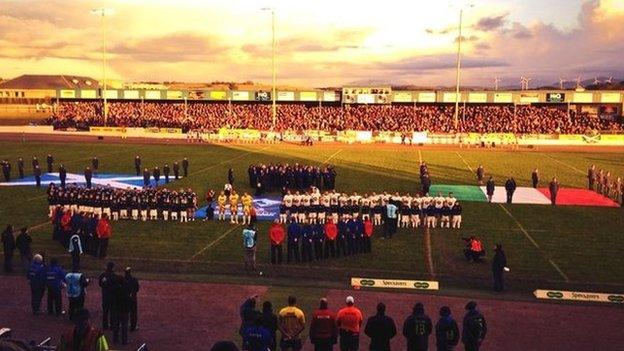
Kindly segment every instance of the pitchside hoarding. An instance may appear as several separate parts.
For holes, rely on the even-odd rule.
[[[552,290],[543,290],[539,289],[534,291],[535,297],[539,299],[560,300],[576,301],[609,303],[618,304],[624,304],[624,294],[612,294],[604,293],[584,292],[568,291]]]
[[[303,91],[299,93],[299,100],[302,101],[317,101],[317,92],[311,92]]]
[[[513,101],[513,97],[512,93],[495,93],[494,96],[494,103],[512,103]]]
[[[386,279],[360,278],[355,276],[351,280],[351,284],[355,289],[364,288],[375,288],[398,289],[428,290],[439,290],[439,281],[424,281],[408,280]]]
[[[393,94],[393,102],[405,103],[409,103],[413,101],[412,93],[410,92],[396,92],[396,90]]]
[[[210,99],[213,100],[226,100],[227,96],[227,93],[224,91],[210,91],[209,96]]]
[[[551,103],[563,103],[565,100],[565,94],[563,93],[547,93],[546,96],[546,102]]]
[[[286,91],[281,91],[277,93],[277,100],[280,101],[294,101],[295,99],[295,94],[294,92]]]

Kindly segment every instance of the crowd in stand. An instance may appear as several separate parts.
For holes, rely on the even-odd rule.
[[[319,189],[330,190],[335,188],[336,171],[333,165],[327,165],[323,167],[296,163],[291,165],[287,163],[278,163],[276,164],[264,164],[250,165],[248,169],[248,174],[250,187],[257,188],[259,183],[262,189],[269,191],[282,191],[285,189],[296,189],[303,190],[314,186]],[[231,185],[234,180],[230,180]]]
[[[386,314],[386,305],[379,301],[375,314],[366,319],[362,311],[357,307],[354,297],[348,296],[343,307],[334,312],[330,308],[328,299],[324,298],[320,299],[319,306],[307,322],[305,314],[297,305],[297,299],[293,296],[288,297],[288,304],[276,314],[270,301],[265,301],[262,306],[262,311],[256,310],[257,296],[252,296],[244,302],[240,309],[241,324],[239,331],[242,341],[242,350],[251,351],[263,351],[280,349],[298,351],[302,349],[304,341],[302,334],[309,322],[309,340],[317,351],[332,351],[336,343],[343,351],[355,351],[359,349],[360,337],[363,334],[370,338],[370,350],[391,350],[390,342],[397,334],[397,327],[393,318]],[[398,331],[405,338],[408,350],[428,350],[430,336],[433,335],[437,350],[453,350],[461,340],[466,350],[479,350],[487,334],[487,325],[485,317],[479,312],[476,302],[471,301],[466,304],[461,333],[458,324],[453,318],[451,310],[448,306],[442,306],[439,310],[439,317],[435,325],[425,311],[425,306],[417,301]],[[210,351],[238,351],[237,347],[229,342],[216,343]]]
[[[403,132],[426,131],[437,133],[461,132],[533,134],[537,133],[550,134],[556,133],[581,134],[594,130],[623,130],[622,123],[604,120],[586,113],[579,113],[560,107],[524,105],[472,105],[461,107],[458,131],[454,129],[454,105],[367,105],[323,106],[300,104],[278,104],[276,131],[322,130],[332,132],[346,130],[387,131]],[[272,124],[271,105],[255,103],[163,102],[109,102],[108,125],[123,127],[145,127],[180,128],[186,131],[194,130],[213,131],[223,128],[247,128],[270,131]],[[101,102],[61,102],[53,116],[46,122],[56,128],[75,128],[84,129],[90,126],[101,126],[104,122]]]
[[[610,198],[624,207],[624,184],[621,178],[612,176],[610,171],[599,169],[597,171],[595,165],[591,165],[588,171],[587,177],[588,181],[588,189],[596,192],[606,197]]]
[[[146,187],[142,188],[115,189],[110,187],[103,187],[89,188],[78,186],[68,185],[64,187],[50,184],[47,191],[50,217],[52,217],[53,211],[57,209],[74,214],[85,214],[100,218],[105,215],[113,220],[124,219],[140,220],[144,221],[151,220],[179,220],[183,222],[194,221],[197,207],[197,196],[191,189],[175,191],[165,188]]]

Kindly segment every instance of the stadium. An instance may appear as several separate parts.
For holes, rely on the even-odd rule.
[[[572,63],[535,63],[534,78],[513,76],[517,70],[531,69],[512,61],[476,67],[482,36],[493,46],[506,37],[525,41],[559,25],[567,14],[545,9],[554,25],[532,28],[511,12],[494,18],[495,6],[487,1],[458,8],[459,27],[453,11],[448,28],[421,30],[444,44],[450,55],[439,55],[440,66],[420,61],[379,69],[372,60],[361,75],[359,63],[351,62],[346,79],[338,68],[326,75],[308,63],[317,77],[294,63],[297,56],[322,51],[317,63],[336,68],[334,55],[352,58],[351,46],[326,33],[320,48],[294,45],[295,37],[276,36],[276,26],[294,31],[310,23],[287,23],[299,7],[283,3],[258,11],[249,18],[262,17],[264,48],[252,47],[263,67],[258,76],[237,59],[223,59],[229,71],[202,71],[203,49],[229,55],[229,50],[193,41],[152,42],[139,52],[139,39],[120,38],[122,32],[142,33],[137,27],[119,28],[139,6],[116,3],[117,10],[93,9],[101,22],[88,24],[105,42],[91,48],[93,55],[75,59],[75,48],[65,47],[63,52],[15,44],[15,51],[0,57],[6,64],[0,74],[16,77],[0,81],[0,199],[4,269],[0,279],[0,350],[351,350],[430,349],[447,350],[620,350],[624,340],[618,326],[624,324],[624,242],[621,237],[624,226],[624,78],[620,62],[597,48],[591,65],[595,78],[566,80],[557,76]],[[585,37],[624,18],[624,10],[618,1],[579,2],[579,27],[560,35],[592,42]],[[623,31],[617,25],[601,43],[621,58]],[[153,6],[196,25],[193,13],[165,1]],[[38,14],[17,4],[3,5],[11,16],[34,22]],[[184,6],[246,16],[248,10],[191,3]],[[44,68],[15,64],[18,48]],[[340,13],[358,24],[361,13],[336,6],[331,17]],[[394,46],[370,47],[370,40],[358,48],[373,56]],[[345,39],[370,31],[358,26]],[[232,82],[196,83],[231,76]],[[461,19],[473,10],[486,17]],[[234,33],[257,40],[255,32]],[[431,13],[451,11],[431,5]],[[443,329],[454,319],[457,330]],[[427,79],[412,78],[411,68]],[[210,54],[215,70],[222,63]],[[522,16],[544,20],[531,11]],[[135,60],[128,70],[123,59]],[[190,80],[184,71],[196,70]]]

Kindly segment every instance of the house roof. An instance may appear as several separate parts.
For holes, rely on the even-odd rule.
[[[33,89],[93,89],[99,87],[99,82],[89,77],[68,75],[23,75],[12,79],[0,82],[0,89],[22,89],[26,90]]]

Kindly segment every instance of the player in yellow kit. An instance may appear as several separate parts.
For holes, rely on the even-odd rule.
[[[240,196],[235,192],[237,191],[232,191],[232,192],[229,198],[230,202],[230,222],[238,224],[238,207]]]
[[[243,196],[242,195],[241,200],[243,207],[243,220],[242,224],[251,224],[251,215],[253,204],[253,197],[247,193],[245,192]]]
[[[225,213],[227,198],[224,192],[225,191],[221,191],[217,199],[218,209],[218,219],[221,220],[225,220]]]

